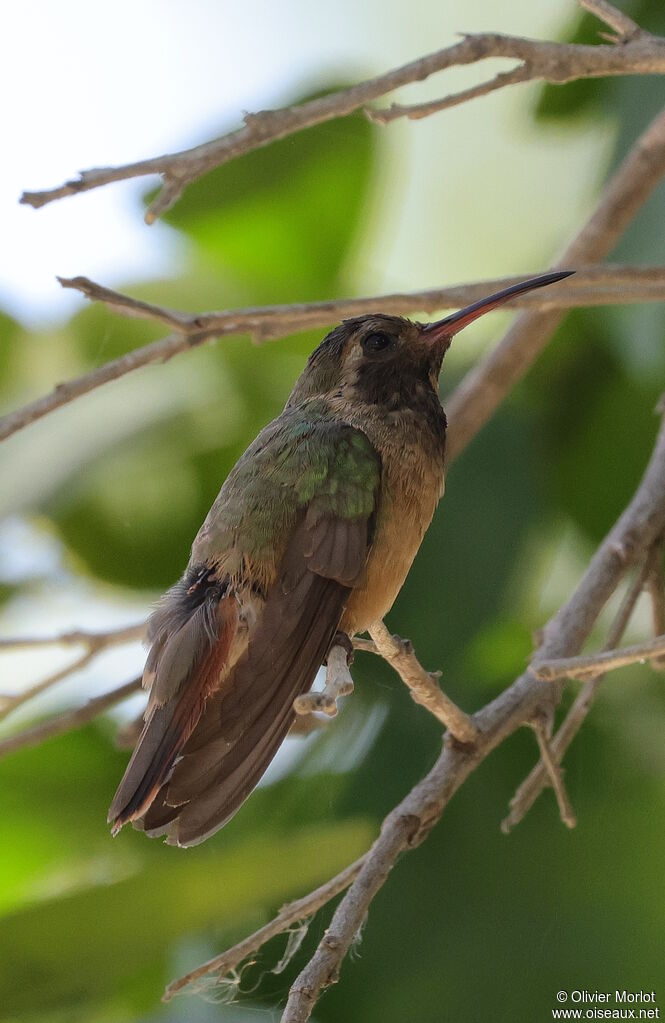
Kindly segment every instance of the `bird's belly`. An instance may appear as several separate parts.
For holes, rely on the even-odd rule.
[[[391,607],[404,582],[432,518],[442,490],[442,479],[423,489],[409,488],[406,501],[403,494],[392,500],[384,502],[374,541],[367,564],[364,581],[351,592],[339,629],[351,635],[365,631],[373,622],[384,617]]]

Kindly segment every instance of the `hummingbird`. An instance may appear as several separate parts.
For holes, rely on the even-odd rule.
[[[151,836],[166,836],[167,843],[184,847],[198,844],[224,825],[252,792],[295,721],[294,700],[309,690],[334,641],[351,648],[350,639],[387,614],[400,590],[443,493],[446,417],[439,398],[438,381],[443,359],[453,337],[471,322],[513,297],[560,281],[573,271],[561,271],[530,278],[427,325],[379,313],[347,319],[329,333],[311,355],[281,414],[262,430],[231,471],[193,543],[190,560],[181,579],[164,595],[148,621],[149,650],[142,681],[149,694],[143,728],[108,814],[114,835],[128,821]]]

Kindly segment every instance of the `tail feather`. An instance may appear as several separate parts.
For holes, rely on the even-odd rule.
[[[110,811],[115,830],[129,820],[152,836],[166,834],[169,844],[188,846],[198,844],[228,821],[254,788],[272,760],[294,720],[294,697],[309,690],[339,625],[351,589],[364,567],[369,541],[367,521],[304,518],[296,528],[281,561],[279,570],[240,644],[228,655],[237,630],[238,614],[235,598],[220,593],[220,583],[214,583],[214,598],[207,596],[212,576],[203,571],[190,588],[181,584],[177,601],[162,606],[152,640],[161,646],[147,664],[154,678],[145,729]]]
[[[270,598],[265,607],[265,632],[250,645],[246,659],[239,662],[233,672],[233,685],[220,701],[222,716],[226,705],[231,719],[242,720],[241,730],[226,753],[216,757],[215,742],[192,755],[184,755],[177,765],[167,789],[166,802],[181,803],[177,817],[170,821],[166,830],[168,843],[186,846],[198,844],[229,820],[255,787],[282,743],[294,719],[293,702],[296,696],[309,690],[334,636],[349,591],[336,582],[309,573],[309,606],[312,611],[299,621],[298,634],[279,636],[277,649],[273,646]],[[288,651],[281,671],[275,672],[266,651],[281,654],[285,646]],[[200,768],[199,758],[205,759],[205,768]],[[239,699],[240,694],[246,694],[246,699]]]
[[[205,600],[180,622],[172,634],[160,632],[154,641],[159,653],[148,658],[147,668],[153,678],[144,728],[110,808],[108,817],[115,835],[125,823],[144,814],[171,773],[175,760],[195,728],[211,695],[219,684],[237,628],[238,606],[235,595],[221,594],[219,586],[210,587]],[[169,611],[169,622],[175,623],[175,611]],[[182,602],[181,587],[174,598]]]

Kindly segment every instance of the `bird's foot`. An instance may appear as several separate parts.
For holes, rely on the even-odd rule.
[[[312,692],[299,695],[294,702],[294,709],[299,716],[318,711],[332,717],[338,713],[338,699],[351,693],[355,687],[348,667],[353,659],[353,649],[350,639],[345,633],[337,632],[330,647],[326,663],[326,679],[324,689],[320,692]]]

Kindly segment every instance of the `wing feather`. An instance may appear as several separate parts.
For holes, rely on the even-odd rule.
[[[223,662],[218,652],[213,666],[210,649],[219,651],[223,642],[209,611],[188,618],[172,608],[164,612],[168,627],[154,638],[155,649],[147,663],[153,680],[152,712],[126,775],[144,774],[138,786],[124,780],[112,808],[117,823],[130,819],[150,835],[166,834],[168,843],[189,846],[201,842],[230,818],[253,789],[277,751],[294,720],[293,699],[310,688],[335,634],[352,588],[362,578],[370,548],[379,493],[380,459],[363,434],[344,423],[317,423],[316,461],[307,469],[308,443],[303,442],[290,461],[281,447],[280,471],[290,473],[301,505],[297,521],[257,617],[249,629],[246,647],[218,685]],[[220,495],[216,519],[209,517],[203,531],[206,543],[228,534],[229,527],[219,520],[226,506]],[[200,642],[210,650],[203,669],[192,670],[193,652]],[[256,458],[266,455],[265,445],[256,447]]]

